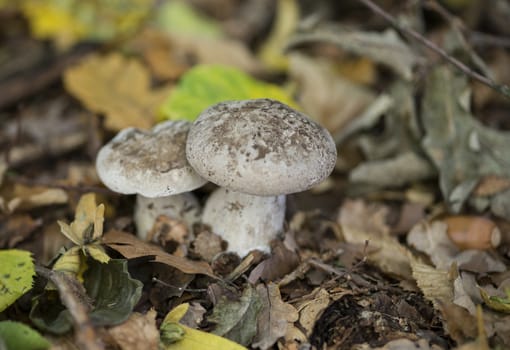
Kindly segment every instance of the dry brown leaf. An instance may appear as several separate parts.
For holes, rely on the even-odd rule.
[[[343,234],[346,242],[356,244],[363,244],[368,241],[369,252],[367,254],[368,261],[378,267],[386,273],[397,276],[408,280],[412,279],[410,264],[408,256],[409,252],[395,237],[389,235],[389,228],[385,221],[388,211],[383,205],[367,205],[362,201],[349,200],[344,203],[339,213],[338,222],[342,227]]]
[[[122,254],[124,256],[129,259],[145,256],[153,256],[155,257],[153,261],[162,263],[168,265],[188,274],[201,274],[209,276],[213,278],[217,278],[208,264],[204,262],[194,261],[184,258],[172,255],[165,252],[159,247],[140,240],[135,236],[121,231],[111,230],[103,236],[103,243]]]
[[[306,299],[296,305],[296,307],[299,313],[299,322],[301,326],[301,330],[305,332],[307,337],[308,337],[312,334],[314,326],[316,322],[320,317],[325,309],[330,305],[331,299],[330,295],[325,289],[321,288],[317,288],[308,295]],[[287,339],[292,339],[288,333],[285,337]]]
[[[127,321],[117,326],[110,328],[108,331],[119,347],[123,350],[137,350],[141,348],[149,350],[157,350],[159,345],[159,332],[156,326],[156,310],[150,310],[144,315],[134,312]]]
[[[15,246],[22,241],[26,239],[31,235],[33,231],[40,227],[43,223],[42,218],[34,220],[31,216],[25,214],[15,215],[7,217],[5,221],[0,219],[0,247],[5,248],[11,248]]]
[[[49,188],[42,186],[30,186],[19,184],[16,184],[10,189],[10,193],[0,194],[0,196],[5,200],[5,206],[4,210],[8,212],[13,212],[20,209],[24,210],[48,205],[63,204],[67,203],[68,199],[68,195],[64,190],[56,188]]]
[[[407,243],[411,246],[424,253],[428,254],[431,260],[437,268],[445,270],[449,268],[455,256],[460,251],[447,236],[447,227],[446,223],[439,221],[430,222],[422,221],[414,226],[409,233],[407,237]]]
[[[291,305],[282,301],[279,289],[275,283],[270,283],[266,286],[260,283],[256,289],[261,299],[263,307],[258,319],[258,332],[253,340],[252,347],[263,349],[269,349],[276,341],[287,333],[287,329],[298,319],[299,315],[296,309]]]
[[[478,196],[488,196],[493,195],[497,193],[502,192],[510,188],[510,179],[505,177],[498,176],[492,175],[488,175],[483,177],[475,188],[473,193]]]
[[[425,298],[431,301],[435,306],[438,310],[442,304],[447,304],[452,303],[454,295],[453,290],[453,281],[449,271],[443,270],[439,270],[423,262],[409,254],[409,257],[412,270],[412,274],[417,283],[418,286],[424,294]]]
[[[87,57],[77,66],[69,68],[64,75],[64,82],[67,90],[82,102],[88,109],[97,113],[103,113],[106,117],[106,127],[114,131],[118,131],[127,127],[149,128],[155,123],[155,111],[169,94],[169,88],[165,87],[151,90],[149,73],[143,65],[135,60],[126,58],[119,54],[114,53],[106,56],[92,55]]]
[[[334,134],[362,112],[375,100],[375,96],[367,89],[350,81],[336,73],[334,68],[328,61],[313,59],[300,54],[290,54],[290,61],[289,74],[296,80],[299,85],[299,100],[305,111],[316,120]]]

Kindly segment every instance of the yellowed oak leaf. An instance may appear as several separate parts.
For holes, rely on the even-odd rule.
[[[91,55],[84,59],[79,65],[69,68],[64,75],[64,82],[67,90],[84,104],[91,111],[104,114],[106,118],[105,124],[108,129],[118,131],[127,127],[149,128],[155,123],[155,109],[160,106],[169,93],[169,88],[165,87],[157,89],[151,89],[149,72],[141,63],[133,59],[128,59],[116,53],[105,56]]]

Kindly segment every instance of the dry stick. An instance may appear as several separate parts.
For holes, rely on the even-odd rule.
[[[447,21],[460,28],[461,31],[467,36],[469,41],[474,45],[489,45],[501,47],[506,48],[510,48],[510,38],[497,36],[490,34],[472,30],[466,26],[466,24],[459,18],[451,13],[442,5],[435,0],[427,0],[422,4],[426,7],[436,12],[441,16]]]
[[[36,272],[50,281],[57,287],[61,301],[70,313],[73,321],[76,341],[78,348],[82,350],[104,350],[104,347],[97,336],[88,316],[88,311],[86,305],[80,299],[80,295],[86,295],[83,286],[76,280],[73,281],[71,277],[61,272],[51,270],[41,266],[36,266]],[[76,286],[80,286],[82,290],[77,290]]]
[[[401,25],[397,20],[397,19],[370,0],[357,0],[360,2],[371,10],[385,19],[398,30],[407,34],[431,50],[435,52],[448,62],[457,68],[465,74],[497,91],[506,97],[510,99],[510,87],[506,85],[501,85],[496,83],[490,79],[474,71],[462,62],[451,56],[448,53],[413,29]]]

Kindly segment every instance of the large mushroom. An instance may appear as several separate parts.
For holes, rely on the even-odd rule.
[[[137,198],[134,217],[138,236],[145,240],[157,217],[162,215],[181,220],[190,225],[198,221],[200,213],[200,207],[196,198],[189,192],[205,184],[206,180],[200,177],[191,167],[186,160],[185,151],[186,138],[191,124],[185,121],[169,121],[158,124],[150,131],[146,131],[135,128],[124,129],[119,133],[99,151],[96,161],[97,173],[104,184],[113,191],[125,194],[137,194]]]
[[[211,226],[212,230],[229,243],[229,250],[243,256],[255,249],[270,252],[269,242],[277,236],[283,229],[285,209],[285,194],[304,191],[321,182],[333,171],[337,156],[335,144],[329,132],[303,114],[278,101],[267,99],[231,101],[219,103],[203,111],[193,124],[188,135],[186,150],[187,160],[200,176],[220,186],[206,202],[202,216],[202,222]]]

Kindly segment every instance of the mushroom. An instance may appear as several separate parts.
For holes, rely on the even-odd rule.
[[[270,251],[269,242],[282,231],[285,211],[285,194],[304,191],[321,182],[331,173],[335,165],[337,155],[335,143],[327,130],[313,121],[303,114],[278,101],[267,99],[253,99],[255,100],[230,101],[219,103],[203,111],[193,124],[189,132],[186,147],[186,154],[189,163],[200,176],[220,186],[206,202],[201,220],[229,243],[229,250],[243,257],[254,248],[266,252]]]
[[[157,125],[150,131],[146,131],[135,128],[128,128],[121,131],[99,151],[96,161],[96,168],[98,175],[104,184],[113,191],[125,194],[137,194],[137,200],[134,217],[138,236],[145,240],[156,219],[159,215],[165,215],[175,219],[183,220],[190,226],[199,220],[200,208],[198,201],[192,194],[188,192],[204,185],[206,181],[197,174],[187,162],[185,154],[185,143],[191,123],[184,121],[167,121]]]

